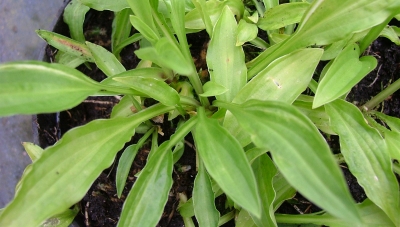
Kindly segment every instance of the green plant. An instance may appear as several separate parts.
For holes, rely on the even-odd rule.
[[[117,153],[135,132],[144,134],[141,140],[125,149],[122,160],[118,166],[117,186],[119,194],[124,185],[129,168],[137,151],[150,136],[157,137],[157,131],[149,119],[168,113],[168,120],[181,119],[176,131],[167,142],[160,144],[153,140],[148,161],[127,197],[118,226],[155,226],[162,213],[172,182],[173,164],[179,157],[182,140],[190,133],[194,136],[199,162],[192,198],[188,200],[183,194],[179,210],[188,226],[193,226],[191,216],[195,215],[200,226],[216,226],[233,217],[233,212],[221,218],[214,204],[215,197],[225,193],[237,209],[236,226],[275,226],[279,223],[310,223],[334,226],[400,226],[399,187],[392,168],[398,172],[399,167],[391,161],[399,159],[400,120],[372,110],[382,100],[399,88],[399,81],[383,91],[360,109],[344,100],[351,88],[377,65],[373,56],[361,56],[369,44],[381,34],[394,40],[398,39],[395,27],[386,27],[389,21],[400,12],[400,2],[396,0],[378,1],[335,1],[331,0],[297,1],[279,5],[278,1],[203,0],[185,1],[178,0],[162,1],[120,0],[111,2],[104,0],[73,0],[66,11],[65,19],[70,28],[73,40],[51,32],[39,30],[38,34],[51,45],[59,49],[58,64],[52,64],[34,61],[0,64],[0,115],[45,113],[69,109],[91,95],[123,95],[121,102],[114,107],[111,119],[96,120],[67,132],[59,142],[43,151],[35,146],[27,146],[28,153],[32,155],[33,164],[28,166],[16,190],[15,199],[0,212],[0,226],[37,226],[71,212],[70,207],[80,200],[100,173],[111,165]],[[97,45],[84,41],[82,26],[85,14],[90,8],[116,11],[113,26],[112,53]],[[353,201],[339,167],[322,134],[318,129],[328,134],[339,134],[341,152],[349,168],[364,188],[369,199],[358,205]],[[206,29],[211,39],[207,51],[207,63],[210,80],[203,84],[193,62],[186,34]],[[307,215],[283,215],[274,213],[284,200],[292,197],[297,190],[325,211],[320,213]],[[126,71],[118,59],[122,47],[140,40],[141,48],[134,53],[143,61],[136,69]],[[109,77],[101,82],[95,82],[73,68],[85,62],[93,62]],[[249,42],[260,48],[259,55],[247,63],[242,45]],[[319,62],[329,60],[317,81],[312,77]],[[258,27],[268,33],[268,42],[258,37]],[[156,104],[142,108],[145,99],[156,99]],[[381,119],[390,129],[379,126],[371,116]],[[130,23],[139,33],[130,36]],[[308,87],[315,96],[302,94]],[[133,106],[138,112],[134,113],[129,109]]]

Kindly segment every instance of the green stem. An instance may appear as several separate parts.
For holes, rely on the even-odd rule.
[[[253,0],[254,6],[255,4],[256,9],[261,17],[264,15],[265,11],[265,9],[261,3],[256,0]]]
[[[277,223],[294,224],[319,224],[328,223],[332,222],[332,218],[324,216],[313,214],[292,215],[280,214],[275,214],[275,218]]]
[[[368,111],[373,109],[374,108],[395,92],[400,89],[400,79],[399,79],[394,82],[394,83],[390,85],[385,89],[378,94],[365,104],[362,107],[363,110]]]
[[[220,217],[220,219],[218,223],[218,226],[224,225],[226,223],[231,220],[235,217],[235,211],[232,211]]]

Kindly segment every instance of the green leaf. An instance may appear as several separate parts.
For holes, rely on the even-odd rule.
[[[352,174],[356,177],[358,182],[364,189],[368,197],[387,214],[396,225],[400,225],[400,219],[398,215],[400,211],[399,202],[399,188],[397,180],[392,171],[392,165],[388,149],[384,140],[376,129],[370,127],[365,121],[359,109],[355,106],[342,100],[337,100],[325,106],[328,114],[331,118],[332,129],[338,133],[340,140],[341,151]]]
[[[124,204],[120,219],[117,226],[132,226],[151,227],[156,226],[161,216],[168,198],[169,191],[172,185],[172,172],[173,168],[172,157],[172,153],[169,149],[165,149],[168,145],[167,143],[163,143],[148,161],[145,167],[136,181],[127,198]]]
[[[71,38],[77,41],[81,42],[85,42],[85,37],[83,31],[83,26],[85,18],[86,13],[88,12],[90,8],[84,5],[78,0],[72,0],[66,7],[64,10],[63,19],[64,17],[64,22],[68,25]]]
[[[73,221],[76,215],[78,214],[79,210],[78,206],[76,205],[72,208],[74,209],[67,209],[67,210],[48,219],[42,223],[39,227],[69,227],[70,225]]]
[[[33,162],[37,160],[42,155],[43,151],[43,149],[39,146],[33,143],[27,142],[23,142],[22,144],[25,150],[29,156],[32,161]]]
[[[280,172],[278,172],[273,179],[273,186],[275,193],[275,198],[273,202],[273,207],[275,211],[282,205],[282,203],[288,199],[293,198],[296,194],[296,189],[293,188],[284,177]]]
[[[149,42],[154,43],[159,40],[160,37],[158,33],[154,30],[146,23],[143,20],[136,16],[132,15],[130,15],[130,21],[134,28],[140,32]]]
[[[202,30],[206,28],[203,17],[205,15],[209,16],[212,25],[215,25],[221,13],[221,11],[224,5],[222,2],[215,0],[205,1],[205,7],[201,7],[201,5],[197,5],[195,9],[192,10],[185,15],[185,28],[190,29],[198,29]]]
[[[240,46],[242,45],[246,42],[250,41],[256,38],[258,33],[258,29],[256,25],[255,24],[247,23],[244,19],[240,20],[238,26],[237,37],[236,46]]]
[[[192,58],[188,59],[184,56],[182,52],[174,42],[172,42],[166,38],[160,38],[157,42],[155,46],[158,56],[157,56],[159,61],[169,68],[182,75],[189,75],[193,73],[194,67],[192,67]]]
[[[400,45],[400,39],[399,37],[400,33],[400,29],[398,27],[394,26],[387,26],[381,31],[380,36],[385,37],[389,39],[394,43],[397,45]]]
[[[49,217],[62,212],[78,201],[83,197],[94,181],[103,170],[111,165],[116,154],[130,138],[137,123],[136,121],[128,121],[124,118],[117,118],[110,120],[96,120],[91,122],[84,126],[68,131],[56,145],[46,149],[40,158],[32,164],[32,169],[24,178],[19,191],[14,199],[6,208],[0,217],[0,226],[36,226],[40,224]],[[21,214],[25,218],[19,218]]]
[[[135,144],[127,147],[123,152],[119,160],[119,161],[116,174],[116,185],[118,198],[120,198],[126,182],[131,166],[136,155],[137,154],[140,147]]]
[[[119,56],[119,52],[117,48],[124,40],[128,39],[132,28],[131,24],[129,23],[130,19],[129,19],[132,12],[130,8],[126,8],[119,12],[115,13],[115,17],[114,17],[112,25],[111,44],[111,48],[114,55]]]
[[[224,7],[223,11],[215,26],[212,38],[211,39],[207,53],[206,59],[210,74],[210,80],[227,88],[228,92],[217,96],[217,100],[228,101],[232,101],[241,88],[246,84],[247,73],[244,56],[244,53],[241,47],[236,46],[237,26],[234,15],[228,7]]]
[[[367,198],[361,204],[357,204],[357,207],[360,212],[361,217],[363,222],[362,225],[352,222],[348,220],[339,219],[327,213],[319,215],[312,214],[292,215],[287,215],[277,214],[276,218],[278,222],[297,224],[294,226],[305,226],[300,223],[308,224],[309,223],[318,224],[318,226],[322,225],[334,227],[352,227],[356,226],[371,227],[377,227],[375,226],[384,227],[395,227],[391,221],[383,211]]]
[[[386,115],[380,112],[374,111],[373,114],[374,114],[386,123],[390,128],[390,130],[398,132],[400,132],[400,120],[399,118]]]
[[[88,42],[86,42],[87,47],[89,48],[91,52],[95,62],[98,68],[103,71],[105,75],[109,77],[127,71],[124,67],[112,53],[105,49],[105,48],[95,44]]]
[[[211,185],[211,181],[205,168],[203,163],[200,163],[194,184],[193,193],[193,203],[195,215],[200,227],[217,227],[218,225],[220,215],[218,211],[215,206],[214,198],[214,194]]]
[[[301,19],[306,10],[310,5],[309,3],[305,2],[291,2],[293,3],[281,4],[272,8],[265,12],[264,16],[258,20],[258,26],[265,31],[270,30],[278,29],[286,26],[292,24],[298,23]]]
[[[275,192],[273,186],[273,179],[277,172],[277,170],[274,164],[268,155],[265,153],[256,159],[252,164],[252,168],[256,178],[263,211],[261,218],[251,215],[254,222],[259,226],[278,226],[275,220],[273,203],[275,198]]]
[[[257,227],[249,213],[244,209],[241,209],[237,217],[236,219],[235,217],[235,227]]]
[[[278,59],[272,63],[249,82],[242,88],[232,102],[239,103],[243,103],[250,99],[265,100],[277,100],[292,103],[307,87],[311,79],[315,69],[323,52],[321,49],[308,48],[295,51]],[[250,138],[239,126],[236,119],[228,112],[227,113],[224,122],[224,126],[236,137],[243,146],[250,143]]]
[[[73,68],[75,68],[82,64],[86,62],[86,60],[82,58],[67,53],[62,51],[58,51],[55,57],[55,62]]]
[[[119,82],[126,84],[130,87],[140,92],[145,94],[154,99],[168,106],[173,106],[179,104],[180,100],[180,97],[176,90],[175,90],[163,81],[158,80],[158,79],[142,77],[117,77],[113,79]]]
[[[136,181],[125,202],[118,226],[130,226],[151,227],[156,226],[163,212],[172,184],[173,156],[171,150],[173,146],[181,141],[193,128],[197,121],[197,117],[192,117],[182,125],[178,129],[175,134],[171,136],[169,141],[167,141],[160,145],[158,149],[149,153],[151,154],[145,167]]]
[[[400,137],[400,133],[395,131],[387,131],[389,132],[385,132],[385,140],[387,144],[390,155],[392,159],[400,160],[400,143],[399,145]]]
[[[240,145],[235,138],[231,136],[227,130],[220,126],[217,120],[205,117],[204,109],[200,108],[198,113],[199,119],[195,129],[193,133],[197,149],[209,174],[218,184],[225,193],[236,203],[257,217],[261,217],[261,207],[255,178],[244,152]]]
[[[54,146],[47,148],[39,159],[32,164],[32,169],[23,179],[20,189],[16,194],[12,202],[8,205],[0,216],[0,226],[16,227],[25,226],[37,226],[45,220],[64,211],[83,198],[85,194],[102,171],[112,164],[116,154],[131,137],[134,133],[134,128],[142,122],[158,115],[169,111],[174,108],[159,105],[155,105],[144,110],[128,118],[122,118],[95,120],[83,126],[75,128],[67,132]],[[24,218],[20,218],[22,214]]]
[[[251,135],[251,140],[257,147],[269,149],[272,154],[275,164],[288,181],[294,187],[304,196],[317,205],[333,215],[343,219],[351,220],[358,223],[360,220],[357,210],[348,190],[343,176],[339,167],[330,151],[329,147],[320,133],[310,120],[294,107],[286,103],[274,101],[267,101],[251,100],[241,105],[225,104],[219,102],[215,103],[220,107],[226,108],[233,113],[242,127]]]
[[[204,93],[200,94],[200,96],[207,97],[213,96],[220,95],[228,91],[229,90],[225,87],[219,84],[212,81],[208,81],[208,82],[204,84],[203,89],[204,89]]]
[[[117,12],[129,7],[126,0],[116,0],[112,1],[106,0],[79,0],[81,3],[85,5],[98,11],[108,10],[112,11]]]
[[[82,43],[69,38],[65,36],[63,36],[53,32],[42,30],[37,30],[36,33],[50,45],[62,51],[75,56],[83,59],[90,62],[93,62],[94,60],[89,49],[86,45]]]
[[[35,61],[20,62],[8,63],[0,65],[0,83],[2,88],[0,92],[0,116],[4,116],[14,114],[27,114],[55,112],[71,108],[77,105],[88,96],[93,94],[101,89],[98,83],[92,80],[79,71],[60,64],[52,64]]]
[[[326,112],[324,107],[320,107],[313,109],[312,107],[313,101],[313,97],[310,96],[300,95],[299,98],[294,101],[293,105],[298,109],[312,121],[318,129],[328,134],[335,135],[337,134],[332,130],[330,126],[329,117]]]
[[[322,55],[323,50],[318,48],[309,48],[305,49],[302,49],[295,51],[276,60],[272,63],[249,82],[244,87],[234,99],[233,101],[239,104],[251,99],[264,100],[277,100],[289,103],[292,103],[307,87],[310,81]]]
[[[360,52],[359,48],[357,44],[351,44],[346,47],[343,50],[333,61],[325,75],[319,83],[315,96],[313,104],[313,108],[316,108],[332,101],[336,99],[349,92],[353,86],[354,86],[363,78],[377,66],[377,60],[372,56],[366,56],[359,58]]]
[[[305,45],[309,45],[313,44],[320,45],[324,45],[332,43],[344,38],[351,34],[368,29],[383,22],[389,17],[394,15],[400,8],[400,4],[397,0],[379,1],[359,0],[361,1],[348,1],[334,2],[327,0],[320,0],[318,1],[314,1],[308,9],[303,18],[296,33],[296,39]]]

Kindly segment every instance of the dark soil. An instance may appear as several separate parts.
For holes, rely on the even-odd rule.
[[[145,166],[149,149],[146,144],[138,153],[133,164],[121,198],[117,198],[115,185],[116,165],[121,154],[119,153],[113,165],[102,173],[79,204],[81,210],[77,217],[87,226],[116,226],[118,221],[124,200],[136,179],[135,175]],[[77,107],[55,114],[38,115],[37,120],[41,147],[45,147],[54,144],[65,132],[74,127],[85,124],[92,120],[102,118],[109,118],[112,108],[120,100],[115,97],[90,97]],[[400,77],[400,48],[384,38],[380,38],[368,49],[367,54],[375,56],[378,60],[378,67],[360,82],[349,94],[348,100],[360,106],[394,81]],[[166,227],[185,226],[177,209],[179,201],[178,193],[184,193],[190,198],[196,173],[195,168],[195,153],[192,138],[187,136],[184,154],[174,169],[173,176],[174,181],[168,201],[158,226]],[[113,18],[113,13],[106,11],[100,12],[90,11],[87,16],[97,23],[85,22],[86,39],[110,50],[111,23]],[[208,44],[208,36],[206,32],[187,35],[189,42],[193,47],[193,58],[198,69],[206,69],[205,50]],[[321,210],[298,193],[294,198],[286,202],[279,208],[278,213],[295,214],[316,212]],[[381,105],[378,110],[392,116],[400,117],[400,93],[396,92]],[[362,202],[366,197],[364,191],[344,165],[342,169],[354,199],[358,202]],[[133,69],[139,61],[133,53],[138,47],[138,43],[127,46],[121,53],[122,62],[126,69]],[[90,64],[90,69],[83,64],[78,69],[97,81],[101,81],[105,76],[94,64]],[[159,145],[170,136],[176,129],[167,122],[160,125],[165,135],[159,137]],[[328,140],[334,153],[338,151],[338,138],[332,135]],[[224,207],[225,199],[222,197],[217,199],[217,206],[221,208],[221,214],[228,212]],[[61,22],[61,27],[54,31],[68,36],[66,25]],[[47,56],[51,61],[54,56],[55,50],[48,46]],[[190,170],[183,172],[178,170],[177,166],[191,166]],[[201,75],[204,81],[209,77],[205,70]],[[136,142],[139,136],[135,136],[128,145]],[[234,226],[234,222],[232,221],[223,226]],[[95,29],[102,32],[93,33]]]

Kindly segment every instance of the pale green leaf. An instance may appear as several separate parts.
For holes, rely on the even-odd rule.
[[[210,179],[206,170],[203,163],[200,163],[194,184],[193,193],[193,203],[195,215],[200,227],[217,227],[219,219],[219,213],[215,206],[214,198],[214,194],[212,190],[211,183]]]
[[[179,104],[180,100],[180,97],[176,90],[175,90],[166,83],[157,79],[152,78],[140,77],[117,77],[112,79],[122,83],[123,83],[136,90],[147,95],[152,98],[168,106],[173,106]]]
[[[255,177],[248,162],[244,152],[240,145],[235,138],[231,136],[227,130],[220,126],[217,120],[206,117],[203,109],[199,109],[198,115],[199,119],[193,134],[198,152],[203,161],[206,168],[211,177],[215,180],[224,192],[236,203],[254,215],[260,218],[261,212],[261,207]]]
[[[178,129],[170,138],[170,140],[163,143],[155,150],[151,152],[145,167],[136,181],[125,202],[118,226],[130,226],[151,227],[156,226],[163,212],[165,204],[166,204],[172,184],[173,157],[171,149],[174,145],[178,143],[190,132],[197,122],[197,117],[192,117],[182,125]]]
[[[291,3],[281,4],[270,9],[266,11],[263,17],[259,19],[258,24],[259,27],[264,30],[272,30],[281,28],[291,24],[298,23],[301,19],[306,10],[310,5],[309,3],[305,2],[293,2]]]
[[[308,48],[295,51],[278,59],[272,63],[249,82],[242,88],[232,102],[239,103],[243,103],[250,99],[267,100],[277,100],[292,103],[307,87],[311,79],[315,69],[323,52],[321,49]],[[243,146],[250,143],[250,138],[241,128],[234,117],[228,112],[227,113],[224,120],[224,125],[239,141]]]
[[[400,2],[396,0],[378,1],[363,0],[355,1],[345,1],[335,2],[327,0],[316,0],[311,5],[306,12],[302,20],[296,33],[298,37],[294,38],[305,45],[317,44],[315,45],[324,45],[332,43],[344,38],[353,33],[359,32],[370,28],[383,22],[389,17],[394,15],[400,8]]]
[[[357,226],[362,227],[393,227],[395,226],[383,211],[367,198],[365,201],[360,204],[357,204],[357,207],[360,212],[360,215],[362,220],[362,224],[355,223],[348,220],[339,219],[327,213],[319,215],[312,214],[294,215],[285,215],[277,214],[276,218],[278,222],[291,223],[295,223],[297,227],[301,223],[310,223],[327,226],[334,227],[353,227]]]
[[[338,217],[356,222],[360,220],[355,204],[351,197],[340,169],[330,151],[329,147],[322,136],[312,122],[298,110],[294,107],[286,103],[274,101],[268,101],[250,100],[242,105],[224,104],[217,101],[217,106],[226,108],[233,113],[242,127],[251,135],[252,142],[258,147],[268,149],[272,154],[274,162],[280,171],[290,183],[294,187],[304,196],[317,205],[333,215]]]
[[[359,58],[360,52],[359,48],[357,44],[349,44],[333,61],[326,73],[322,79],[319,83],[315,96],[313,104],[313,108],[317,108],[338,98],[344,95],[350,91],[353,86],[354,86],[371,71],[375,68],[377,64],[377,60],[372,56],[366,56]]]
[[[341,151],[352,174],[356,177],[358,182],[364,189],[368,197],[387,214],[396,225],[400,225],[399,189],[398,183],[396,178],[392,171],[392,165],[389,152],[386,144],[384,140],[376,129],[370,127],[365,121],[359,109],[355,106],[342,100],[337,100],[325,106],[328,114],[331,118],[332,129],[337,132],[340,138]]]
[[[81,3],[85,5],[98,11],[108,10],[112,11],[117,12],[129,7],[126,0],[116,0],[112,1],[106,0],[79,0]]]
[[[50,45],[62,51],[75,56],[83,59],[90,62],[93,62],[94,60],[88,47],[83,43],[74,40],[62,35],[53,32],[42,30],[37,30],[36,33]]]
[[[258,29],[256,25],[254,24],[248,23],[244,20],[243,19],[239,21],[237,33],[237,37],[236,46],[240,46],[244,44],[244,43],[252,40],[256,38],[258,33]]]
[[[203,21],[202,14],[208,15],[211,21],[212,25],[216,25],[215,24],[219,17],[221,13],[221,9],[222,9],[224,5],[222,2],[215,0],[209,0],[211,1],[206,1],[205,6],[204,8],[200,8],[200,9],[197,7],[189,12],[185,15],[185,28],[190,29],[205,29],[206,27]],[[201,10],[205,11],[207,12],[201,12]]]
[[[252,168],[255,175],[257,181],[258,189],[262,205],[263,212],[260,218],[250,214],[252,217],[254,222],[260,227],[264,226],[267,227],[277,226],[275,219],[274,213],[273,204],[275,197],[275,192],[273,186],[273,179],[277,172],[277,170],[274,164],[268,155],[265,153],[256,159],[252,164]]]
[[[400,143],[399,145],[400,137],[400,133],[395,131],[387,131],[389,132],[385,132],[385,140],[387,144],[390,155],[392,159],[400,160]]]
[[[151,28],[148,24],[138,17],[133,15],[130,15],[130,21],[134,28],[138,30],[149,42],[154,43],[160,38],[158,33]]]
[[[85,18],[86,13],[88,12],[90,8],[84,5],[78,0],[72,0],[66,7],[64,10],[63,19],[64,17],[64,22],[68,25],[71,38],[77,41],[81,42],[85,42],[85,37],[83,31],[83,26]]]
[[[57,51],[57,53],[55,57],[55,62],[59,63],[72,68],[75,68],[82,64],[86,62],[86,60],[82,58],[67,53],[62,51]]]
[[[394,43],[397,45],[400,45],[399,32],[399,28],[394,26],[387,26],[381,31],[380,35],[381,37],[385,37],[389,39]]]
[[[158,32],[155,25],[152,12],[153,12],[152,5],[152,4],[156,4],[158,1],[151,0],[147,1],[137,0],[123,0],[128,3],[130,7],[138,19],[142,21],[142,23],[143,23],[148,26],[150,30],[158,34]],[[139,30],[141,33],[143,32]]]
[[[87,47],[89,48],[91,52],[95,62],[97,66],[106,76],[110,77],[115,75],[127,71],[124,67],[112,53],[107,50],[103,47],[89,42],[86,42]]]
[[[400,132],[400,120],[399,118],[386,115],[380,112],[374,111],[373,113],[381,119],[389,126],[392,131]]]
[[[14,199],[6,208],[0,217],[0,226],[37,226],[48,218],[64,211],[77,202],[83,197],[94,181],[103,170],[111,165],[117,152],[122,148],[125,142],[129,141],[138,122],[134,121],[128,121],[124,118],[117,118],[110,120],[95,120],[82,127],[76,128],[67,132],[59,142],[54,146],[47,148],[39,159],[32,164],[32,169],[24,178],[20,188]],[[24,218],[20,218],[22,214]]]
[[[280,172],[278,172],[273,179],[273,187],[276,195],[273,203],[273,207],[275,211],[280,207],[282,203],[288,199],[293,198],[296,194],[296,189],[293,188],[284,177]]]
[[[136,155],[137,154],[140,147],[135,144],[127,147],[123,152],[119,160],[117,168],[116,177],[116,182],[117,194],[119,198],[121,197],[131,166]]]
[[[111,44],[111,48],[114,55],[119,56],[119,52],[121,52],[115,47],[117,47],[124,41],[129,38],[130,33],[132,29],[132,27],[130,23],[129,23],[132,12],[130,8],[126,8],[121,11],[116,13],[115,12],[115,17],[114,17],[112,25]]]
[[[307,87],[319,62],[323,52],[322,49],[314,48],[308,48],[306,49],[302,49],[295,51],[276,60],[272,63],[249,82],[244,87],[234,99],[233,101],[239,104],[251,99],[264,100],[277,100],[289,103],[292,103]]]
[[[312,107],[313,101],[313,97],[310,96],[300,95],[298,99],[296,99],[293,103],[294,106],[298,109],[312,121],[318,129],[328,134],[335,135],[337,134],[332,130],[330,126],[329,117],[326,112],[324,107],[320,107],[313,109]]]
[[[127,198],[124,204],[120,219],[117,226],[129,226],[152,227],[156,225],[161,217],[165,205],[168,199],[169,191],[172,185],[172,172],[173,168],[172,157],[172,152],[168,149],[164,149],[168,146],[166,142],[159,147],[148,161],[145,167],[136,181]]]
[[[26,114],[55,112],[71,108],[77,105],[88,96],[93,94],[101,89],[98,83],[92,80],[79,71],[60,64],[52,64],[35,61],[27,61],[21,62],[7,63],[0,65],[0,83],[2,88],[0,91],[0,116],[4,116],[14,114]]]
[[[25,150],[29,156],[32,161],[33,162],[37,160],[42,155],[43,151],[43,149],[39,146],[33,143],[27,142],[23,142],[22,144]]]
[[[78,206],[76,205],[72,208],[74,209],[67,209],[67,210],[48,219],[42,223],[39,227],[69,227],[70,225],[73,221],[76,215],[78,214],[79,210]]]
[[[0,217],[0,226],[16,227],[25,226],[37,226],[45,220],[64,211],[82,199],[100,173],[112,164],[116,154],[131,137],[134,133],[134,128],[142,122],[169,111],[174,108],[159,105],[155,105],[144,110],[128,118],[122,118],[95,120],[83,126],[75,128],[69,131],[53,146],[46,149],[40,158],[33,163],[31,171],[23,178],[20,189],[16,194],[13,200],[5,209]]]
[[[245,209],[241,209],[238,215],[235,219],[235,227],[257,227],[257,226],[254,222],[250,215]]]
[[[241,47],[236,46],[237,26],[234,15],[228,7],[224,7],[223,11],[215,26],[213,34],[209,46],[206,59],[210,74],[210,80],[227,88],[229,91],[217,96],[217,99],[224,101],[232,101],[241,88],[246,84],[247,73],[244,56],[244,53]]]
[[[200,96],[207,97],[213,96],[220,95],[228,91],[229,90],[225,87],[219,84],[212,81],[207,81],[209,82],[205,83],[203,87],[204,93],[200,94]]]

